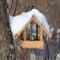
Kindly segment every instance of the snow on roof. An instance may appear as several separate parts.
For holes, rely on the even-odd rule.
[[[9,19],[11,30],[13,34],[14,35],[22,29],[25,25],[31,18],[33,15],[39,19],[40,23],[41,23],[46,27],[49,32],[50,32],[49,26],[46,18],[45,15],[36,9],[32,9],[31,11],[27,12],[23,12],[22,14],[15,16],[14,17],[9,15]]]

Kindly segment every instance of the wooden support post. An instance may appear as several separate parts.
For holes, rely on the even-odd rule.
[[[24,37],[24,41],[26,41],[26,28],[23,33]]]
[[[43,33],[42,26],[40,26],[40,41],[44,40],[43,39]]]

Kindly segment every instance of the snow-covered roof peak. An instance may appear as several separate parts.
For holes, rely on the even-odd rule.
[[[9,19],[11,30],[14,36],[17,32],[21,31],[21,30],[25,25],[32,17],[33,16],[37,17],[40,22],[41,23],[45,26],[48,31],[50,32],[49,26],[46,18],[45,15],[38,10],[36,9],[32,9],[32,10],[28,12],[23,12],[22,14],[12,17],[14,16],[9,16]]]

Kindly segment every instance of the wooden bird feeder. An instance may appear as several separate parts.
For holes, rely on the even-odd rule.
[[[33,16],[26,25],[26,23],[22,30],[20,32],[17,33],[20,37],[22,42],[22,48],[39,48],[39,49],[43,49],[44,48],[44,40],[43,40],[43,36],[44,34],[47,34],[49,38],[51,38],[52,34],[45,28],[45,26],[41,23],[40,22],[37,17]],[[37,30],[35,31],[35,35],[33,39],[31,36],[30,36],[31,34],[30,35],[26,35],[32,32],[30,32],[31,30],[27,29],[28,25],[30,26],[30,28],[32,28],[32,26],[30,26],[32,21],[35,22],[36,25],[35,25],[36,27],[35,28]],[[30,25],[29,25],[30,24]],[[29,31],[28,31],[29,30]]]

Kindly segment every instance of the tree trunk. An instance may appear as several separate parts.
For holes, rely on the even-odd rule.
[[[1,54],[0,59],[3,60],[9,60],[9,57],[13,55],[12,54],[14,55],[14,48],[9,47],[12,46],[13,46],[13,40],[11,32],[9,25],[8,19],[7,15],[8,17],[7,12],[7,5],[6,0],[0,0],[0,56]],[[10,52],[11,51],[13,52]]]

